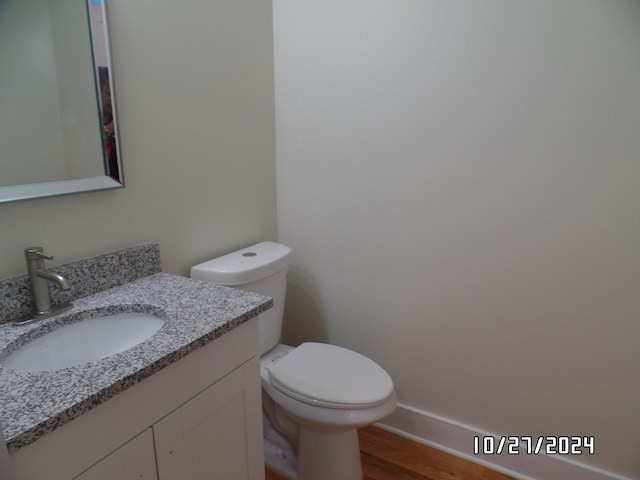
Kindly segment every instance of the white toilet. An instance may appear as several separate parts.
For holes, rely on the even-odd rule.
[[[272,242],[263,242],[192,267],[191,274],[193,278],[267,295],[273,298],[274,306],[259,316],[265,457],[267,465],[289,478],[301,480],[362,480],[357,428],[377,422],[391,413],[396,407],[396,396],[391,378],[378,364],[360,354],[337,346],[319,343],[305,343],[296,348],[279,344],[282,324],[286,286],[286,276],[292,250],[284,245]]]

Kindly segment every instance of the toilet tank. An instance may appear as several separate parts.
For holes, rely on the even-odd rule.
[[[264,242],[242,249],[197,265],[191,268],[191,278],[205,281],[266,295],[273,298],[273,307],[265,312],[261,313],[258,318],[260,333],[260,355],[264,354],[280,342],[286,291],[286,275],[290,261],[291,249],[287,246],[273,242]]]

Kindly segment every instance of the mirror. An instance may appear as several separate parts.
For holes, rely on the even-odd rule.
[[[0,0],[0,148],[0,202],[4,202],[123,186],[113,91],[105,0]]]

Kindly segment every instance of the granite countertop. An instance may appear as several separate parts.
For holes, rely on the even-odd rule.
[[[46,433],[52,431],[220,336],[271,307],[273,302],[269,297],[173,275],[157,273],[123,285],[75,300],[72,310],[27,326],[15,326],[9,323],[0,325],[0,359],[28,341],[61,325],[86,317],[132,311],[153,313],[165,319],[165,323],[160,330],[147,340],[128,350],[95,362],[53,371],[33,372],[21,372],[0,367],[0,420],[3,424],[9,452],[13,452],[33,442]]]

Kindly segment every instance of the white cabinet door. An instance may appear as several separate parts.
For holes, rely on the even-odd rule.
[[[131,440],[102,460],[75,478],[74,480],[157,480],[157,476],[153,440],[153,436],[151,428],[149,428]]]
[[[153,426],[154,434],[159,480],[255,480],[264,478],[264,469],[261,445],[256,445],[256,440],[262,442],[259,392],[260,388],[257,367],[252,361],[223,378]]]

